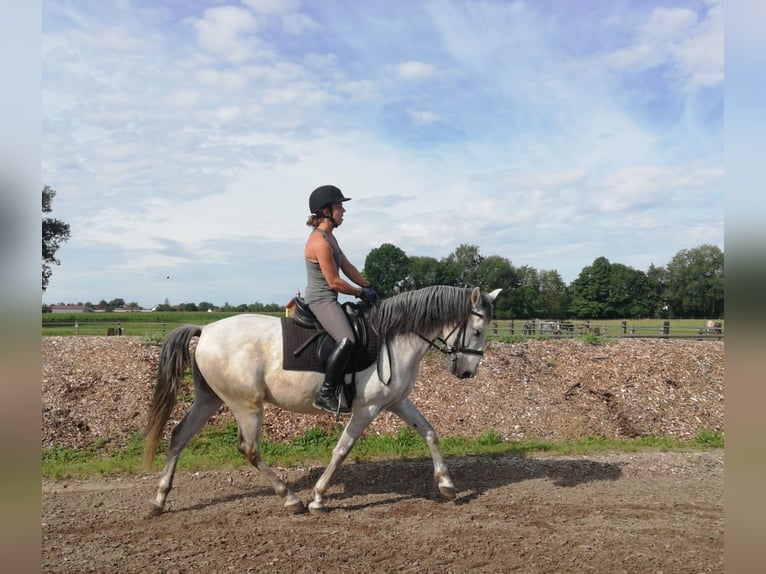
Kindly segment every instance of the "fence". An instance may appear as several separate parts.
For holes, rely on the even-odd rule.
[[[664,320],[660,326],[630,323],[626,320],[615,322],[582,321],[584,322],[532,320],[493,320],[488,336],[490,339],[515,338],[571,338],[591,335],[616,338],[677,338],[707,340],[721,340],[725,337],[722,323],[718,321],[707,321],[704,326],[696,325],[692,322],[682,321],[671,329],[671,320]]]
[[[86,336],[146,336],[154,338],[162,337],[175,327],[180,326],[183,322],[176,323],[164,322],[159,323],[120,321],[74,321],[43,322],[42,327],[42,336],[69,336],[73,335]]]
[[[614,338],[678,338],[708,340],[723,340],[725,332],[720,321],[703,322],[687,320],[654,322],[650,325],[626,321],[580,321],[512,320],[493,320],[488,333],[488,339],[558,338],[571,338],[591,335]],[[88,321],[75,321],[45,322],[42,326],[42,336],[67,336],[71,335],[92,336],[141,336],[159,339],[163,337],[171,330],[185,322],[174,322]]]

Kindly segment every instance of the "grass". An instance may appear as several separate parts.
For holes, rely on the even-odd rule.
[[[110,329],[121,329],[124,336],[140,336],[145,338],[147,342],[152,340],[159,342],[172,329],[183,324],[205,325],[211,322],[242,313],[233,311],[225,312],[177,312],[120,313],[116,312],[103,313],[99,312],[77,313],[41,313],[42,336],[105,336]],[[260,312],[259,314],[281,317],[284,312]]]
[[[527,336],[515,334],[513,335],[494,335],[488,338],[503,343],[509,343],[518,344],[529,340],[546,341],[556,340],[560,337],[541,335]],[[574,335],[573,339],[582,341],[588,344],[596,346],[616,343],[619,339],[603,336],[594,332],[590,332],[583,335]]]
[[[523,456],[529,453],[544,452],[556,455],[583,455],[603,451],[635,452],[648,450],[699,449],[724,448],[723,435],[710,431],[702,431],[693,440],[685,442],[669,437],[645,437],[633,439],[612,439],[596,437],[554,442],[546,441],[506,441],[496,429],[486,429],[478,439],[459,437],[444,437],[440,444],[443,454],[448,457],[476,455],[487,456]],[[42,450],[42,477],[49,479],[85,478],[91,476],[120,476],[142,474],[141,462],[142,440],[136,434],[124,448],[113,449],[107,440],[87,449],[72,449],[59,446]],[[179,459],[178,471],[232,470],[250,466],[237,450],[237,430],[235,422],[222,427],[212,427],[205,430],[192,440]],[[321,427],[313,427],[291,442],[272,442],[264,438],[261,445],[262,455],[269,465],[285,468],[315,464],[326,465],[341,431],[340,427],[328,434]],[[360,462],[385,459],[421,459],[430,458],[428,447],[418,434],[405,427],[393,435],[370,434],[357,441],[349,456],[349,460]],[[155,459],[155,468],[163,464],[165,444]]]
[[[603,344],[623,336],[633,337],[659,337],[661,333],[665,319],[655,318],[651,319],[626,319],[626,331],[623,335],[622,319],[600,319],[588,321],[590,328],[588,332],[583,326],[587,321],[578,319],[568,320],[574,325],[574,331],[569,334],[563,333],[562,336],[567,336],[593,344]],[[488,339],[508,343],[520,343],[527,340],[548,340],[558,338],[546,333],[523,334],[524,320],[514,320],[514,333],[510,334],[510,321],[506,319],[493,319],[497,327],[497,333],[492,328],[488,334]],[[699,331],[706,329],[707,319],[670,319],[669,336],[673,337],[696,338],[700,336]],[[725,320],[717,319],[721,324],[721,328],[725,331]],[[710,338],[714,336],[706,333]]]
[[[113,313],[42,314],[42,336],[106,335],[109,329],[122,329],[123,335],[144,337],[147,343],[158,343],[173,328],[186,323],[202,325],[230,316],[240,314],[239,312],[180,312]],[[523,336],[521,331],[526,320],[520,319],[515,320],[515,333],[511,336],[508,330],[509,319],[496,319],[498,330],[497,334],[490,332],[490,339],[513,343],[531,339],[544,339],[552,337],[538,334],[530,336]],[[640,336],[659,336],[664,319],[627,319],[627,335]],[[705,328],[707,319],[670,319],[670,335],[692,337],[696,335],[699,329]],[[593,334],[611,337],[622,336],[622,319],[591,319],[589,323]],[[572,319],[576,335],[580,334],[580,327],[586,320]],[[282,312],[261,312],[260,314],[282,316]],[[721,319],[722,328],[725,328],[725,321]]]

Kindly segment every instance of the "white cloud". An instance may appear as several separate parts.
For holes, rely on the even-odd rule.
[[[220,122],[227,123],[232,122],[241,118],[242,114],[242,109],[238,106],[224,106],[217,108],[214,112],[215,116]]]
[[[639,29],[645,38],[660,41],[676,42],[678,38],[685,37],[697,24],[697,17],[696,13],[688,9],[658,7],[653,9],[647,23]]]
[[[299,35],[309,31],[316,31],[322,28],[321,26],[309,16],[305,14],[285,14],[282,19],[283,29],[290,34]]]
[[[247,85],[247,76],[238,70],[226,70],[222,71],[214,68],[206,68],[198,71],[196,75],[197,80],[202,84],[213,88],[235,90],[239,89]]]
[[[242,3],[252,9],[255,13],[262,14],[282,14],[294,12],[300,7],[300,0],[242,0]]]
[[[509,188],[519,190],[556,190],[571,187],[581,184],[586,177],[586,172],[581,169],[568,169],[566,170],[523,172],[509,174],[503,177],[503,181]]]
[[[723,14],[719,4],[713,2],[701,21],[696,13],[688,9],[657,7],[651,13],[646,23],[639,28],[633,42],[607,55],[603,61],[607,66],[619,71],[624,70],[640,71],[664,65],[671,66],[675,73],[688,88],[717,86],[723,81],[724,47]]]
[[[722,84],[724,73],[724,29],[722,9],[716,4],[708,14],[708,19],[699,26],[695,33],[681,42],[676,51],[676,57],[687,78],[690,86],[713,87]]]
[[[439,121],[440,117],[433,112],[426,110],[409,110],[409,114],[415,124],[420,125],[426,125],[434,123]]]
[[[252,57],[256,46],[260,44],[260,40],[255,34],[257,23],[251,12],[245,9],[234,6],[224,6],[206,9],[203,18],[194,21],[193,25],[196,30],[200,46],[212,53],[226,60],[237,62],[245,61]]]
[[[396,69],[399,76],[404,79],[417,80],[429,78],[435,76],[435,70],[433,66],[419,61],[407,61],[399,64]]]
[[[191,108],[200,101],[200,93],[193,90],[174,90],[167,95],[166,100],[169,106],[180,108]]]
[[[601,184],[601,191],[590,199],[592,204],[596,209],[605,212],[619,212],[659,204],[680,209],[691,207],[696,203],[696,195],[702,194],[704,203],[709,203],[710,189],[718,189],[723,180],[723,168],[712,168],[689,165],[673,165],[671,166],[632,166],[616,170],[605,177]]]
[[[242,0],[242,3],[253,11],[259,18],[263,16],[278,19],[281,23],[282,30],[289,34],[298,35],[321,29],[320,24],[306,13],[300,11],[301,4],[300,0]]]

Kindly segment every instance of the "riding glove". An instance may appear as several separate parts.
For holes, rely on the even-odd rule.
[[[362,292],[360,295],[360,299],[369,304],[373,304],[379,301],[379,296],[375,290],[371,285],[367,287],[362,287]]]

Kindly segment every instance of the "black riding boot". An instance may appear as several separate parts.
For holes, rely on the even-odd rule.
[[[352,411],[345,407],[340,407],[339,400],[339,391],[344,381],[344,371],[353,351],[354,343],[346,337],[337,343],[336,347],[328,358],[325,369],[325,380],[320,390],[313,403],[314,406],[335,415],[340,414],[348,414]]]

